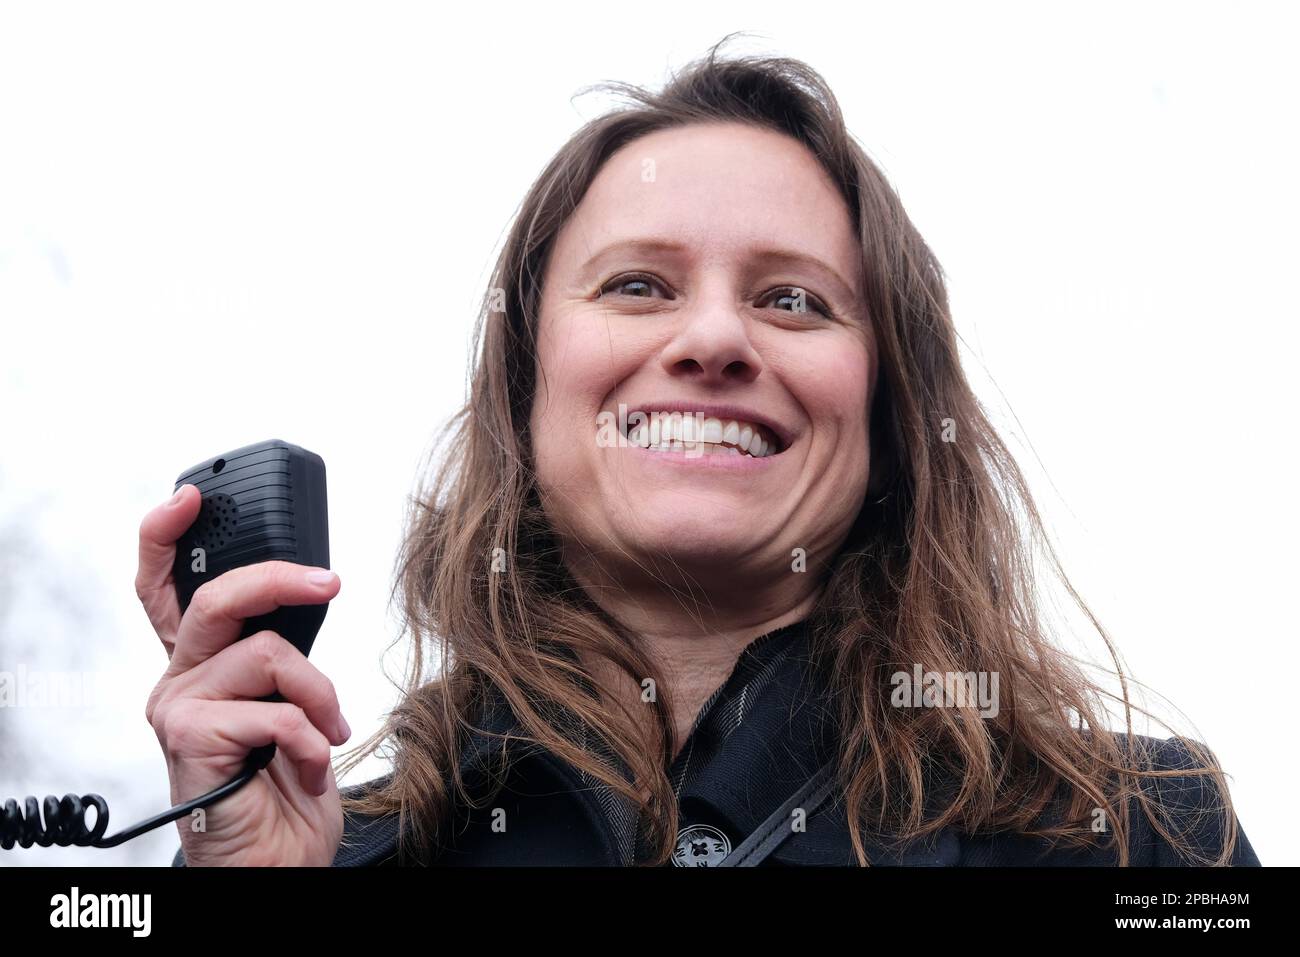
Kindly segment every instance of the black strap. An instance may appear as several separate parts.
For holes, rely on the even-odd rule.
[[[834,762],[826,764],[724,859],[716,867],[746,867],[755,866],[775,850],[793,833],[788,822],[795,808],[803,808],[806,821],[829,795],[836,784],[836,766]]]

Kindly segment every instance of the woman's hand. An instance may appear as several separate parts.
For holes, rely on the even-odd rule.
[[[330,745],[341,745],[350,737],[332,683],[287,640],[268,630],[237,641],[245,620],[286,605],[320,604],[335,597],[341,585],[336,575],[289,562],[270,561],[233,569],[198,587],[182,618],[172,573],[176,541],[197,517],[202,498],[196,486],[184,485],[173,500],[150,511],[141,524],[136,592],[171,662],[147,700],[146,717],[156,733],[167,760],[173,804],[179,804],[214,789],[239,774],[251,749],[274,742],[278,748],[271,763],[234,794],[177,822],[187,865],[330,865],[341,839],[344,819],[330,758]],[[286,702],[255,701],[278,690]]]

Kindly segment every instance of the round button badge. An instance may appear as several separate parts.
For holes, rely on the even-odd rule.
[[[676,847],[672,857],[673,865],[683,867],[706,867],[717,866],[731,853],[732,847],[729,838],[719,829],[706,825],[693,825],[680,830],[676,842]]]

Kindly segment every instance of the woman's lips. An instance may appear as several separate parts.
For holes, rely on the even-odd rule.
[[[677,412],[658,412],[654,413],[633,413],[640,419],[635,424],[619,425],[627,442],[646,448],[665,450],[678,450],[684,448],[690,454],[711,454],[715,446],[725,446],[756,458],[762,458],[778,454],[785,446],[766,425],[748,420],[726,419],[700,414],[685,414]],[[701,443],[705,449],[699,450]]]
[[[702,451],[701,447],[666,450],[646,448],[630,443],[625,450],[651,466],[656,464],[669,469],[686,469],[744,473],[759,471],[770,468],[784,453],[758,457],[739,453]]]

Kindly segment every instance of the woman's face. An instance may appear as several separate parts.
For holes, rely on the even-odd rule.
[[[738,124],[712,123],[646,134],[609,158],[556,241],[545,270],[539,331],[537,392],[530,421],[544,507],[572,556],[571,542],[626,570],[665,559],[702,582],[745,589],[790,573],[801,548],[809,569],[838,550],[863,502],[869,470],[868,411],[876,380],[876,351],[863,300],[861,254],[848,209],[814,156],[791,137]]]

